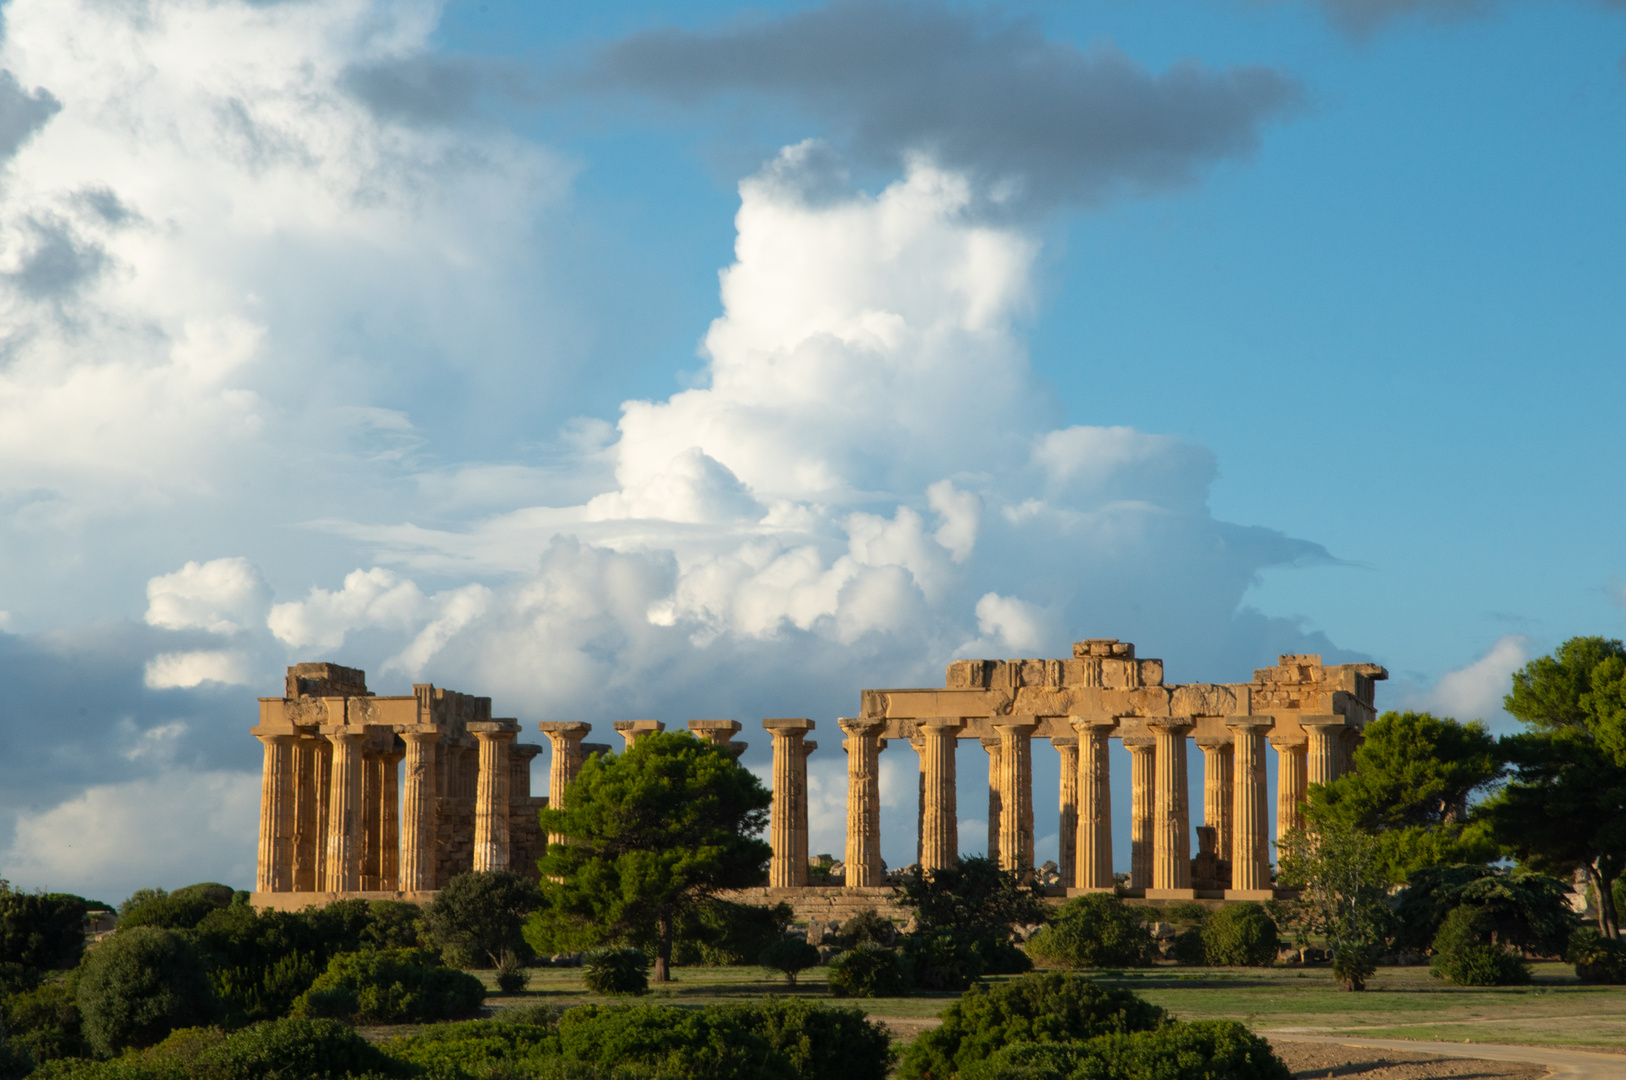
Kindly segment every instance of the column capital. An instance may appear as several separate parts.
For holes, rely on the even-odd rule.
[[[1330,729],[1351,727],[1346,717],[1339,715],[1302,715],[1297,718],[1300,728],[1308,730],[1326,731]]]
[[[1228,735],[1216,735],[1212,736],[1198,736],[1193,740],[1198,747],[1206,753],[1212,751],[1222,753],[1234,749],[1234,739]]]
[[[922,733],[929,731],[956,734],[966,726],[966,718],[955,716],[940,716],[938,717],[924,717],[917,720],[917,727]]]
[[[403,740],[409,744],[418,745],[432,744],[442,738],[442,732],[435,728],[425,726],[421,727],[402,728],[398,733]]]
[[[270,745],[282,746],[291,745],[299,739],[298,733],[290,730],[278,729],[268,729],[261,727],[251,728],[251,733],[263,743]]]
[[[838,718],[838,724],[839,728],[850,736],[861,737],[869,737],[878,736],[885,728],[887,721],[883,718],[875,718],[862,717],[858,718]]]
[[[503,743],[510,742],[516,738],[519,733],[517,729],[497,728],[489,728],[482,725],[470,724],[469,729],[479,743]]]
[[[800,738],[816,727],[815,721],[807,718],[763,718],[762,723],[763,727],[775,736],[782,736],[792,738]]]
[[[363,728],[340,725],[331,726],[323,726],[318,729],[321,735],[331,743],[341,743],[347,746],[354,746],[369,738],[369,732]]]
[[[818,749],[818,741],[803,739],[800,744],[804,757],[809,754]]]
[[[1155,750],[1156,740],[1154,736],[1126,736],[1120,740],[1125,748],[1133,754],[1147,752]]]
[[[614,730],[625,738],[630,734],[634,738],[641,735],[665,730],[664,722],[651,719],[615,720],[611,725]]]
[[[539,730],[555,739],[562,739],[568,741],[578,741],[591,732],[592,725],[586,722],[566,721],[543,721],[538,724]]]
[[[1010,732],[1015,735],[1030,735],[1038,728],[1037,718],[1030,716],[1022,717],[1013,717],[995,718],[990,721],[990,726],[1000,732]]]
[[[1241,715],[1225,718],[1225,725],[1234,731],[1242,731],[1259,732],[1274,728],[1275,724],[1274,717],[1266,715]]]
[[[465,723],[465,729],[472,734],[478,734],[486,732],[508,732],[517,735],[522,728],[516,719],[499,719],[487,721],[473,721]]]
[[[1301,750],[1307,748],[1308,740],[1307,735],[1282,733],[1271,735],[1268,740],[1271,746],[1279,752],[1283,752],[1291,750]]]
[[[1059,749],[1064,748],[1075,748],[1079,745],[1080,737],[1076,735],[1054,735],[1050,740],[1055,748]]]
[[[1187,734],[1196,726],[1194,717],[1184,716],[1170,716],[1166,717],[1151,717],[1145,718],[1144,723],[1150,728],[1162,734],[1177,736],[1183,736]]]
[[[978,741],[985,750],[991,752],[998,750],[1001,745],[1001,740],[995,736],[982,736]]]
[[[1081,736],[1088,733],[1103,732],[1110,734],[1119,727],[1120,721],[1118,717],[1107,715],[1087,715],[1068,717],[1070,727]]]
[[[725,745],[743,728],[739,722],[729,719],[697,719],[687,721],[686,725],[689,731],[697,737],[719,744]]]

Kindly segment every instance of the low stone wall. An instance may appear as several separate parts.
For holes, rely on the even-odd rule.
[[[404,892],[400,891],[334,892],[256,892],[250,894],[250,904],[258,910],[269,910],[290,912],[302,910],[308,906],[323,907],[339,900],[374,900],[401,901],[424,905],[432,901],[437,891]]]

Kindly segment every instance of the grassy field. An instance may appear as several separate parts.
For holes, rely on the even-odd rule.
[[[1431,977],[1426,967],[1381,968],[1364,993],[1342,992],[1325,966],[1261,969],[1158,967],[1152,969],[1094,973],[1101,982],[1130,989],[1181,1019],[1235,1019],[1261,1030],[1432,1040],[1626,1048],[1626,987],[1589,986],[1576,982],[1571,966],[1536,964],[1536,983],[1530,987],[1458,988]],[[754,999],[769,994],[809,996],[830,1002],[822,968],[805,971],[795,989],[786,988],[783,978],[762,968],[678,968],[674,983],[653,989],[645,1002],[691,1006]],[[526,994],[487,999],[498,1008],[538,1004],[566,1005],[605,999],[588,996],[575,969],[537,969]],[[943,994],[849,1001],[908,1037],[959,995]]]

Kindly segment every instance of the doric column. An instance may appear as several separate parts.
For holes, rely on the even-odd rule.
[[[1330,784],[1340,775],[1347,726],[1343,716],[1301,716],[1299,722],[1307,736],[1306,759],[1306,780],[1308,784]]]
[[[1060,757],[1058,804],[1059,815],[1058,852],[1058,875],[1063,886],[1070,886],[1075,879],[1078,808],[1078,753],[1079,737],[1074,736],[1053,736],[1051,740]]]
[[[1277,775],[1278,800],[1277,805],[1276,841],[1279,846],[1290,832],[1303,826],[1302,805],[1306,796],[1307,769],[1306,756],[1307,738],[1302,735],[1276,735],[1268,740],[1277,753],[1278,770]]]
[[[294,753],[297,736],[294,732],[257,733],[264,747],[256,892],[289,892],[293,885],[294,849]]]
[[[478,745],[458,747],[457,757],[459,776],[459,798],[474,800],[477,794],[479,766],[479,754]]]
[[[642,736],[655,732],[664,731],[665,727],[663,722],[654,719],[616,721],[612,722],[612,728],[623,737],[626,749],[631,749]]]
[[[921,761],[924,787],[924,806],[922,814],[920,867],[924,871],[951,868],[958,860],[956,751],[959,734],[965,723],[960,717],[936,717],[920,720],[919,734],[923,741]]]
[[[803,857],[798,867],[798,808],[806,802],[803,773],[805,758],[800,744],[807,733],[815,727],[814,721],[804,718],[772,718],[763,720],[763,726],[772,736],[772,797],[770,827],[771,860],[769,866],[769,887],[774,888],[790,888],[805,885],[806,861]]]
[[[878,719],[843,718],[837,722],[848,737],[843,741],[848,757],[849,782],[846,819],[845,884],[849,888],[881,885],[882,861],[880,852],[878,758],[883,741],[879,738],[886,722]]]
[[[317,787],[318,756],[316,747],[321,740],[307,737],[298,739],[294,747],[294,801],[295,805],[293,875],[293,891],[309,892],[317,889],[318,869],[323,846],[317,819],[318,798]]]
[[[383,768],[380,756],[376,749],[364,748],[362,752],[362,818],[361,891],[379,892],[381,879],[383,834],[382,825],[382,808]]]
[[[473,870],[479,872],[508,870],[510,861],[509,808],[510,773],[507,749],[519,731],[515,721],[493,720],[470,723],[466,726],[478,743],[478,770],[476,786]]]
[[[1186,739],[1194,724],[1188,717],[1151,718],[1146,723],[1155,733],[1157,758],[1153,842],[1153,889],[1190,889],[1190,835],[1186,759]]]
[[[1232,888],[1237,891],[1270,890],[1265,739],[1274,722],[1270,716],[1240,716],[1226,721],[1233,733],[1234,757],[1233,769],[1234,783],[1233,807]]]
[[[1001,840],[999,857],[1001,870],[1031,871],[1033,863],[1031,784],[1031,736],[1037,724],[1028,721],[998,722],[993,725],[1001,741]]]
[[[531,768],[533,759],[544,749],[538,744],[515,743],[509,747],[510,779],[509,797],[511,802],[527,801],[531,796]]]
[[[1231,736],[1205,736],[1195,740],[1204,757],[1204,805],[1203,824],[1216,829],[1216,853],[1219,860],[1232,861],[1233,740]]]
[[[550,780],[548,797],[550,809],[563,809],[565,788],[573,781],[580,766],[582,740],[591,731],[591,725],[583,722],[545,721],[539,724],[539,729],[549,737],[551,748]],[[550,834],[549,843],[562,842],[563,836]]]
[[[1156,740],[1151,737],[1127,737],[1121,740],[1132,755],[1132,775],[1131,887],[1141,889],[1152,887],[1153,839],[1156,780]]]
[[[732,737],[741,730],[741,724],[737,721],[721,719],[688,720],[687,727],[695,736],[716,745],[733,748]],[[735,751],[736,757],[745,747],[745,743],[740,743]]]
[[[1070,883],[1079,888],[1105,889],[1114,887],[1112,852],[1109,738],[1117,723],[1114,718],[1074,717],[1069,722],[1078,735],[1076,784],[1078,800],[1078,816],[1075,847],[1075,876]]]
[[[809,794],[806,761],[808,756],[818,748],[818,742],[804,738],[800,744],[801,755],[797,763],[798,789],[800,794],[795,807],[796,814],[795,833],[797,843],[796,852],[793,857],[797,868],[797,884],[806,886],[809,862],[809,847],[810,843],[808,813]]]
[[[400,852],[399,888],[410,893],[436,889],[436,743],[440,736],[439,731],[428,729],[401,732],[406,747],[404,768],[403,819]]]
[[[316,798],[315,891],[323,892],[331,890],[327,874],[328,850],[328,839],[331,821],[330,807],[333,746],[324,736],[315,739],[315,781],[314,785]]]
[[[1000,857],[1002,808],[1002,761],[1001,740],[997,737],[981,737],[980,744],[989,756],[988,777],[988,824],[987,857],[997,864]]]
[[[917,839],[915,864],[917,868],[923,867],[924,855],[924,840],[926,809],[925,738],[917,733],[908,740],[917,757]]]
[[[391,750],[379,756],[382,766],[381,812],[380,890],[395,891],[399,889],[400,820],[399,804],[400,800],[399,777],[400,764],[405,752],[392,746]]]
[[[361,883],[363,771],[362,746],[367,737],[362,729],[337,727],[323,731],[332,747],[331,781],[329,791],[326,873],[326,891],[342,893],[359,891]]]

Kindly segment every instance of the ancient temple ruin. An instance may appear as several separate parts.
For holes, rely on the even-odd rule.
[[[1349,769],[1364,727],[1375,717],[1374,685],[1388,673],[1375,664],[1324,665],[1319,655],[1285,655],[1245,683],[1165,685],[1161,660],[1136,658],[1133,645],[1110,638],[1077,642],[1069,659],[955,660],[941,688],[863,690],[859,716],[838,720],[849,773],[843,891],[882,893],[878,756],[891,741],[906,741],[919,757],[918,860],[928,870],[949,865],[958,857],[957,756],[961,740],[973,740],[988,756],[988,851],[1004,868],[1029,870],[1034,865],[1033,741],[1047,739],[1060,758],[1061,881],[1067,892],[1121,889],[1148,899],[1266,899],[1272,897],[1266,746],[1274,750],[1278,789],[1274,834],[1277,839],[1299,825],[1308,783],[1327,783]],[[548,801],[530,795],[530,765],[541,746],[517,743],[518,721],[491,718],[491,700],[418,684],[410,697],[379,697],[366,690],[363,672],[331,664],[299,664],[289,669],[284,697],[261,699],[258,728],[265,751],[256,904],[291,907],[337,895],[386,895],[421,900],[462,871],[509,868],[533,874],[545,845],[536,814]],[[770,896],[810,896],[807,757],[816,749],[811,718],[762,720],[773,741]],[[1118,739],[1131,754],[1132,838],[1127,882],[1113,876],[1110,739]],[[611,747],[585,742],[592,725],[571,720],[539,723],[551,742],[550,793],[563,792],[588,756]],[[1202,751],[1204,794],[1197,856],[1190,851],[1193,823],[1187,795],[1188,741]],[[735,720],[689,720],[694,735],[742,753]],[[626,745],[666,725],[652,719],[614,722]]]

